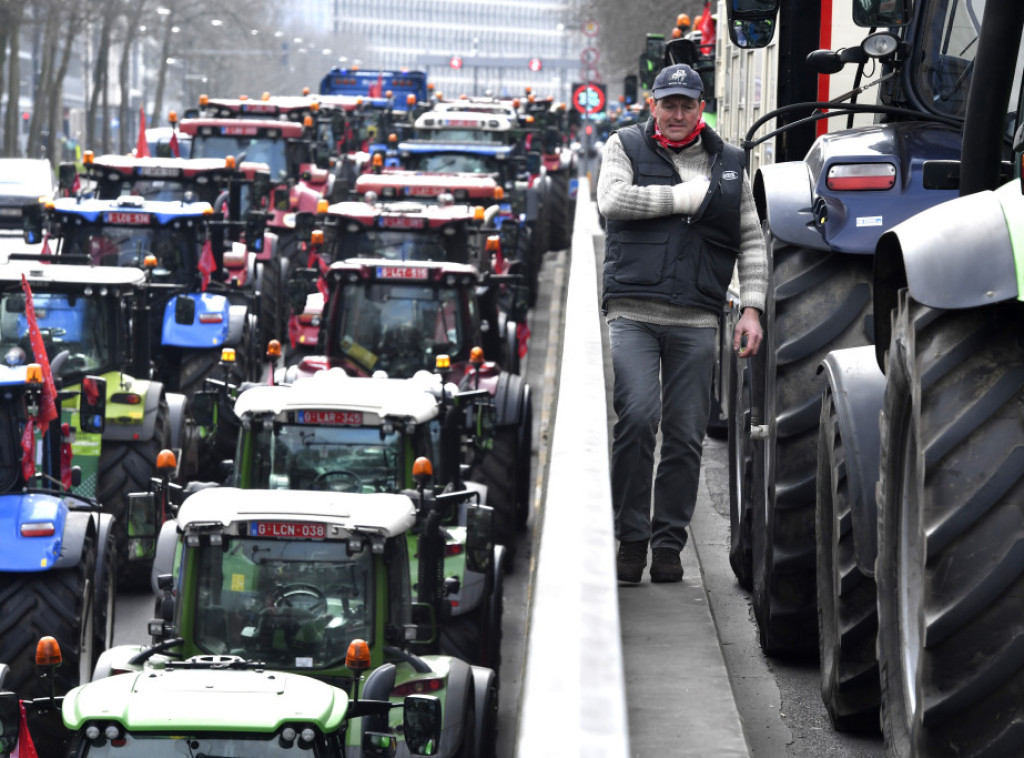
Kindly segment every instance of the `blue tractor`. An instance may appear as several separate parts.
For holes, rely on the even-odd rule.
[[[42,635],[55,636],[64,652],[65,664],[53,672],[53,683],[59,694],[90,680],[97,657],[112,644],[117,571],[112,515],[102,512],[98,500],[73,493],[72,488],[81,481],[81,468],[73,466],[70,441],[76,432],[101,435],[105,427],[106,380],[92,375],[82,378],[77,391],[62,390],[59,376],[49,396],[42,366],[38,362],[13,366],[0,365],[0,507],[0,533],[4,542],[0,557],[0,658],[10,665],[6,686],[26,698],[39,694],[35,660],[36,643]],[[69,355],[65,352],[52,360],[55,376]]]

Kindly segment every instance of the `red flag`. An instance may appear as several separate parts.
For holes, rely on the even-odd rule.
[[[51,256],[52,252],[48,242],[49,235],[47,233],[44,237],[41,250],[41,255],[46,256]]]
[[[34,309],[31,289],[24,274],[22,274],[22,287],[26,296],[26,318],[28,322],[30,340],[33,351],[33,358],[35,362],[40,364],[43,373],[44,385],[40,400],[40,408],[37,420],[41,430],[45,431],[50,422],[58,417],[55,400],[57,395],[43,338],[39,328]]]
[[[382,71],[379,73],[377,81],[375,85],[370,85],[368,92],[368,97],[383,97],[383,86]]]
[[[79,175],[76,172],[74,180],[71,186],[70,191],[72,195],[76,195],[81,189],[81,184]]]
[[[14,750],[11,754],[11,758],[38,758],[38,754],[27,725],[27,720],[25,707],[23,703],[19,703],[20,710],[18,736],[18,742]]]
[[[140,109],[140,125],[136,148],[136,157],[150,157],[150,153],[146,136],[146,120],[143,106]]]
[[[74,436],[69,423],[62,423],[61,428],[62,438],[60,451],[61,475],[61,480],[63,487],[69,491],[72,487],[72,444]]]
[[[34,437],[35,425],[32,417],[29,417],[26,423],[21,440],[22,457],[21,462],[23,477],[26,483],[30,481],[34,475],[35,470],[34,446],[35,442]]]
[[[700,42],[701,53],[706,55],[712,53],[715,42],[715,28],[714,21],[711,14],[711,6],[710,2],[706,2],[699,27],[701,34],[701,44]]]
[[[176,131],[173,131],[169,143],[170,150],[173,157],[180,158],[180,148],[178,140],[176,135]]]
[[[197,265],[198,270],[202,273],[201,291],[205,292],[209,283],[211,273],[216,269],[216,263],[212,251],[212,246],[211,242],[208,238],[203,245],[201,255]]]
[[[524,321],[517,323],[516,331],[516,335],[518,346],[518,352],[520,359],[524,358],[526,356],[528,349],[528,341],[531,335],[531,331],[524,319]]]

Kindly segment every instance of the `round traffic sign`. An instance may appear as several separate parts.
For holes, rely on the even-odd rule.
[[[463,64],[462,58],[458,56],[452,56],[449,61],[450,68],[456,69],[460,69]]]
[[[597,63],[600,57],[600,53],[598,49],[593,47],[589,47],[582,50],[580,56],[581,62],[588,66],[592,66]]]
[[[605,94],[603,89],[593,84],[584,84],[577,87],[573,93],[573,106],[579,112],[587,115],[599,112],[604,110],[606,102]]]
[[[588,82],[601,82],[601,76],[597,69],[585,67],[580,70],[580,80]]]
[[[582,29],[584,35],[590,37],[596,36],[600,28],[598,22],[592,19],[584,22]]]
[[[543,65],[541,59],[537,58],[531,58],[528,63],[528,67],[530,71],[535,72],[541,71]]]

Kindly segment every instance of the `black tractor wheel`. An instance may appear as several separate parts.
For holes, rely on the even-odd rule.
[[[1024,688],[1024,616],[1020,608],[1024,593],[1024,522],[1021,517],[1024,470],[1024,416],[1020,412],[1024,388],[1024,348],[1020,334],[1021,306],[1014,302],[964,311],[938,311],[913,302],[905,291],[901,294],[887,357],[885,401],[881,418],[880,524],[876,577],[879,600],[879,663],[882,680],[882,727],[889,756],[969,755],[987,757],[1019,754],[1022,742],[1021,719]]]
[[[815,484],[819,417],[822,391],[818,367],[829,351],[868,344],[871,331],[867,322],[871,308],[871,257],[818,251],[781,243],[766,232],[769,241],[770,293],[767,304],[765,338],[760,350],[764,355],[764,377],[760,387],[754,386],[754,408],[761,407],[767,428],[755,457],[753,499],[753,601],[762,649],[769,655],[809,657],[817,653],[815,562]]]
[[[102,553],[98,553],[94,583],[96,590],[94,597],[94,652],[92,664],[94,665],[100,654],[113,645],[117,591],[117,557],[115,536],[112,528],[106,532]]]
[[[236,350],[236,362],[230,365],[225,373],[225,368],[221,363],[222,352],[219,348],[190,351],[182,355],[178,375],[178,391],[190,397],[204,389],[206,377],[238,384],[245,380],[247,372],[246,366],[249,359],[244,350]]]
[[[440,628],[440,653],[461,659],[471,664],[490,668],[496,672],[500,670],[502,633],[501,621],[503,612],[503,567],[497,567],[488,583],[490,586],[479,604],[469,612],[448,618]]]
[[[518,514],[516,503],[516,460],[519,447],[518,432],[516,426],[501,426],[496,429],[491,448],[486,453],[474,472],[474,479],[487,486],[487,498],[485,504],[493,508],[494,543],[506,546],[510,553],[514,550],[517,532]]]
[[[277,339],[284,348],[288,343],[288,322],[290,314],[286,279],[289,266],[283,258],[279,257],[260,263],[262,273],[259,279],[258,286],[260,293],[258,328],[255,338],[255,353],[249,359],[261,366],[269,340]]]
[[[878,622],[875,581],[859,569],[855,557],[849,485],[847,478],[846,451],[831,393],[826,391],[822,406],[819,440],[816,507],[817,569],[819,650],[822,698],[834,728],[840,731],[878,732],[880,692],[876,645]]]
[[[55,693],[61,694],[91,679],[93,666],[97,657],[93,607],[96,547],[96,534],[91,531],[85,536],[79,565],[69,568],[39,572],[5,574],[0,591],[0,659],[9,664],[10,672],[5,687],[25,698],[47,695],[45,685],[35,665],[36,646],[41,636],[53,636],[60,645],[63,663],[54,670]]]
[[[547,197],[545,218],[548,225],[548,237],[549,249],[554,251],[568,249],[571,244],[571,225],[569,187],[569,172],[564,170],[548,174],[550,178],[550,190]]]
[[[487,680],[482,698],[478,699],[475,714],[476,722],[475,726],[476,756],[487,758],[497,755],[499,690],[498,675],[492,671]]]
[[[749,592],[752,588],[753,561],[752,552],[752,500],[754,447],[749,435],[751,404],[751,371],[747,363],[741,364],[733,353],[730,361],[731,383],[733,402],[733,411],[729,420],[728,449],[730,488],[730,543],[729,558],[730,564],[740,586]]]
[[[124,587],[137,589],[149,586],[151,561],[129,561],[127,506],[129,493],[149,491],[151,478],[156,475],[156,461],[158,453],[167,446],[169,434],[169,413],[167,403],[162,399],[158,407],[154,433],[150,439],[143,442],[121,441],[104,441],[98,467],[97,499],[103,504],[104,510],[114,516],[113,530],[116,546],[119,583]]]

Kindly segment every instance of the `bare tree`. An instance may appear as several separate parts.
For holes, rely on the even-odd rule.
[[[109,56],[114,26],[119,11],[120,0],[104,0],[99,7],[100,28],[96,50],[96,59],[92,62],[93,86],[88,107],[85,144],[90,147],[94,146],[99,142],[101,152],[109,152],[111,137],[109,113],[109,98],[108,85],[110,60]],[[98,122],[101,126],[101,137],[97,140],[96,129]]]
[[[620,0],[584,0],[577,23],[582,24],[588,20],[598,21],[599,29],[596,45],[601,51],[599,71],[606,82],[620,83],[625,75],[637,73],[639,57],[644,47],[645,38],[648,33],[660,33],[669,38],[679,14],[686,13],[693,19],[702,13],[705,4],[703,0],[684,0],[675,5],[667,5],[661,0],[631,0],[627,11]],[[714,1],[710,7],[715,8]]]

